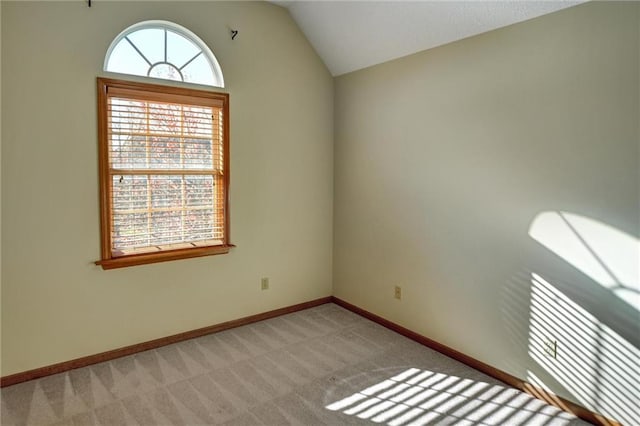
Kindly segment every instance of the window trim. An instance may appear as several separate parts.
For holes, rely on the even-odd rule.
[[[101,260],[93,262],[105,269],[109,269],[182,259],[227,253],[235,246],[230,243],[229,184],[230,169],[229,150],[229,94],[185,88],[97,77],[98,99],[98,149],[100,196]],[[224,216],[224,231],[222,244],[218,245],[175,249],[126,255],[114,257],[111,248],[111,225],[112,217],[111,192],[109,166],[108,111],[108,91],[110,87],[118,89],[144,91],[149,93],[151,99],[158,99],[168,94],[175,97],[189,97],[196,104],[198,99],[214,100],[221,101],[223,105],[223,154]]]

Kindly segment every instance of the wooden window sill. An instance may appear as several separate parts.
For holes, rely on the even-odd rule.
[[[160,262],[183,259],[213,255],[224,254],[228,253],[236,245],[230,244],[223,245],[171,250],[151,253],[147,253],[117,257],[96,261],[95,264],[100,266],[105,270]]]

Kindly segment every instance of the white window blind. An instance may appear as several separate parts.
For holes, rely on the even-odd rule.
[[[223,135],[223,107],[220,101],[211,99],[189,100],[185,96],[143,92],[129,89],[109,88],[107,95],[107,116],[109,192],[111,213],[110,240],[112,257],[167,250],[218,245],[224,244],[225,232],[224,156]]]

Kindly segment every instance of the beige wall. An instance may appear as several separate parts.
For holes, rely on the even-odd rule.
[[[639,3],[593,2],[336,78],[335,95],[334,295],[348,301],[521,378],[540,383],[573,400],[622,420],[640,418],[638,394],[632,390],[640,378],[640,323],[632,292],[623,286],[638,286],[637,241],[639,232],[638,165],[639,133]],[[542,355],[544,336],[558,339],[558,359]],[[403,300],[393,299],[393,285],[403,286]]]
[[[332,245],[333,80],[285,9],[267,3],[225,2],[95,2],[90,9],[82,2],[2,2],[2,142],[2,266],[2,376],[331,295]],[[196,33],[211,47],[220,62],[231,99],[231,241],[238,246],[226,255],[104,271],[91,263],[99,258],[99,236],[96,107],[96,77],[102,74],[103,57],[112,39],[127,26],[149,18],[175,21]],[[271,290],[260,291],[260,277],[271,278]],[[235,42],[230,40],[229,28],[240,30]]]

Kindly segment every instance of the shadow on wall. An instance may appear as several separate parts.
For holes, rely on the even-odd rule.
[[[528,381],[545,389],[553,388],[562,391],[590,409],[627,424],[634,424],[640,416],[640,302],[639,263],[640,251],[638,239],[593,219],[569,213],[552,211],[539,214],[530,225],[529,236],[556,256],[567,273],[561,280],[552,272],[531,269],[513,279],[505,289],[503,311],[512,338],[527,349],[528,366],[526,372]],[[527,315],[528,329],[524,335],[514,324],[522,322],[523,315]]]

